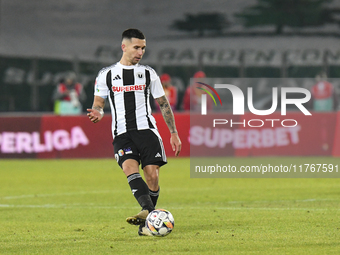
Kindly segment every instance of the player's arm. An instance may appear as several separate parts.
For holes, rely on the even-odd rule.
[[[103,117],[104,115],[104,109],[103,111],[105,104],[105,99],[99,96],[96,96],[95,95],[93,104],[92,109],[87,109],[88,112],[87,115],[92,122],[95,123],[99,122]]]
[[[162,96],[156,99],[156,100],[159,105],[164,119],[168,127],[171,134],[171,138],[170,141],[173,151],[175,151],[175,156],[178,156],[181,150],[181,141],[178,135],[177,129],[176,128],[174,116],[169,103],[168,100],[165,95]]]

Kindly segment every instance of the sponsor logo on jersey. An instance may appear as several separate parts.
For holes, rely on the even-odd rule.
[[[160,153],[158,153],[154,156],[157,157],[162,157]]]
[[[146,86],[147,85],[131,85],[129,86],[112,86],[112,91],[115,92],[122,92],[126,91],[124,92],[137,91],[144,91]]]

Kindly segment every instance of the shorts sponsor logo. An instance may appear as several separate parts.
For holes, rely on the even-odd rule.
[[[124,154],[124,152],[121,148],[118,152],[119,157],[120,156],[123,156]]]
[[[124,148],[125,155],[126,154],[132,154],[133,153],[130,147],[126,148]]]

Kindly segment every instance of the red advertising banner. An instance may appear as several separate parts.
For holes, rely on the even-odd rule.
[[[37,140],[39,139],[40,125],[41,117],[2,117],[0,120],[0,158],[36,158],[36,150]]]
[[[192,114],[190,117],[191,124],[190,129],[190,144],[191,156],[213,156],[227,156],[234,155],[235,150],[233,144],[234,144],[235,132],[237,132],[237,127],[230,127],[230,123],[233,122],[234,123],[239,121],[239,117],[236,117],[229,113],[223,114],[211,114],[203,116],[199,114]],[[216,120],[216,123],[220,123],[213,127],[214,120]]]
[[[111,128],[111,117],[108,113],[99,123],[94,124],[90,122],[87,116],[61,116],[47,115],[39,117],[4,117],[0,118],[0,158],[105,158],[114,157],[113,150]],[[181,156],[190,156],[190,152],[188,140],[190,123],[188,114],[176,114],[177,127],[183,143]],[[159,131],[163,139],[164,146],[168,157],[174,156],[170,143],[170,132],[161,114],[154,114]]]
[[[259,116],[251,114],[247,114],[241,119],[245,120],[246,127],[240,127],[239,132],[238,142],[235,146],[235,156],[272,156],[276,155],[295,156],[317,156],[326,156],[331,155],[334,141],[334,136],[336,121],[336,113],[313,113],[310,117],[298,112],[296,113],[290,113],[283,117],[279,113],[275,113],[270,116]],[[263,127],[255,127],[263,124]]]
[[[111,116],[105,116],[100,122],[95,124],[89,121],[89,119],[85,116],[43,116],[41,122],[41,127],[40,132],[43,149],[38,153],[38,158],[89,158],[114,157],[112,141],[113,141],[111,133]]]
[[[182,143],[182,150],[180,156],[184,157],[193,156],[309,156],[340,156],[340,113],[312,113],[312,116],[306,116],[300,113],[292,112],[283,117],[279,114],[272,114],[270,118],[263,116],[255,116],[249,113],[236,117],[229,113],[210,114],[205,116],[182,113],[175,113],[176,124]],[[86,115],[82,116],[59,116],[48,115],[39,117],[0,117],[0,158],[108,158],[113,157],[113,151],[111,129],[111,118],[108,114],[98,123],[94,124],[90,122]],[[168,157],[173,157],[174,153],[170,145],[170,134],[161,114],[154,114],[165,148]]]
[[[339,144],[339,139],[334,140],[336,127],[337,113],[313,113],[310,117],[298,112],[296,113],[288,113],[284,118],[279,113],[275,113],[270,116],[259,116],[248,113],[237,118],[230,114],[225,114],[195,115],[191,116],[190,140],[191,142],[191,156],[197,157],[204,156],[297,156],[332,155],[333,148],[335,143]]]
[[[332,155],[336,157],[340,157],[340,112],[338,112],[337,115],[337,122],[335,131],[334,140],[333,151]]]

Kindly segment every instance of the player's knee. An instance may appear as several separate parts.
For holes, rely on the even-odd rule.
[[[127,160],[122,164],[123,173],[124,172],[126,176],[128,176],[134,173],[138,173],[139,171],[138,164],[133,164],[135,163]]]
[[[149,175],[150,181],[154,182],[158,182],[158,177],[159,177],[157,172],[153,172]]]
[[[158,173],[156,172],[151,172],[153,173],[149,173],[146,175],[144,174],[146,181],[149,187],[154,190],[158,188]]]

